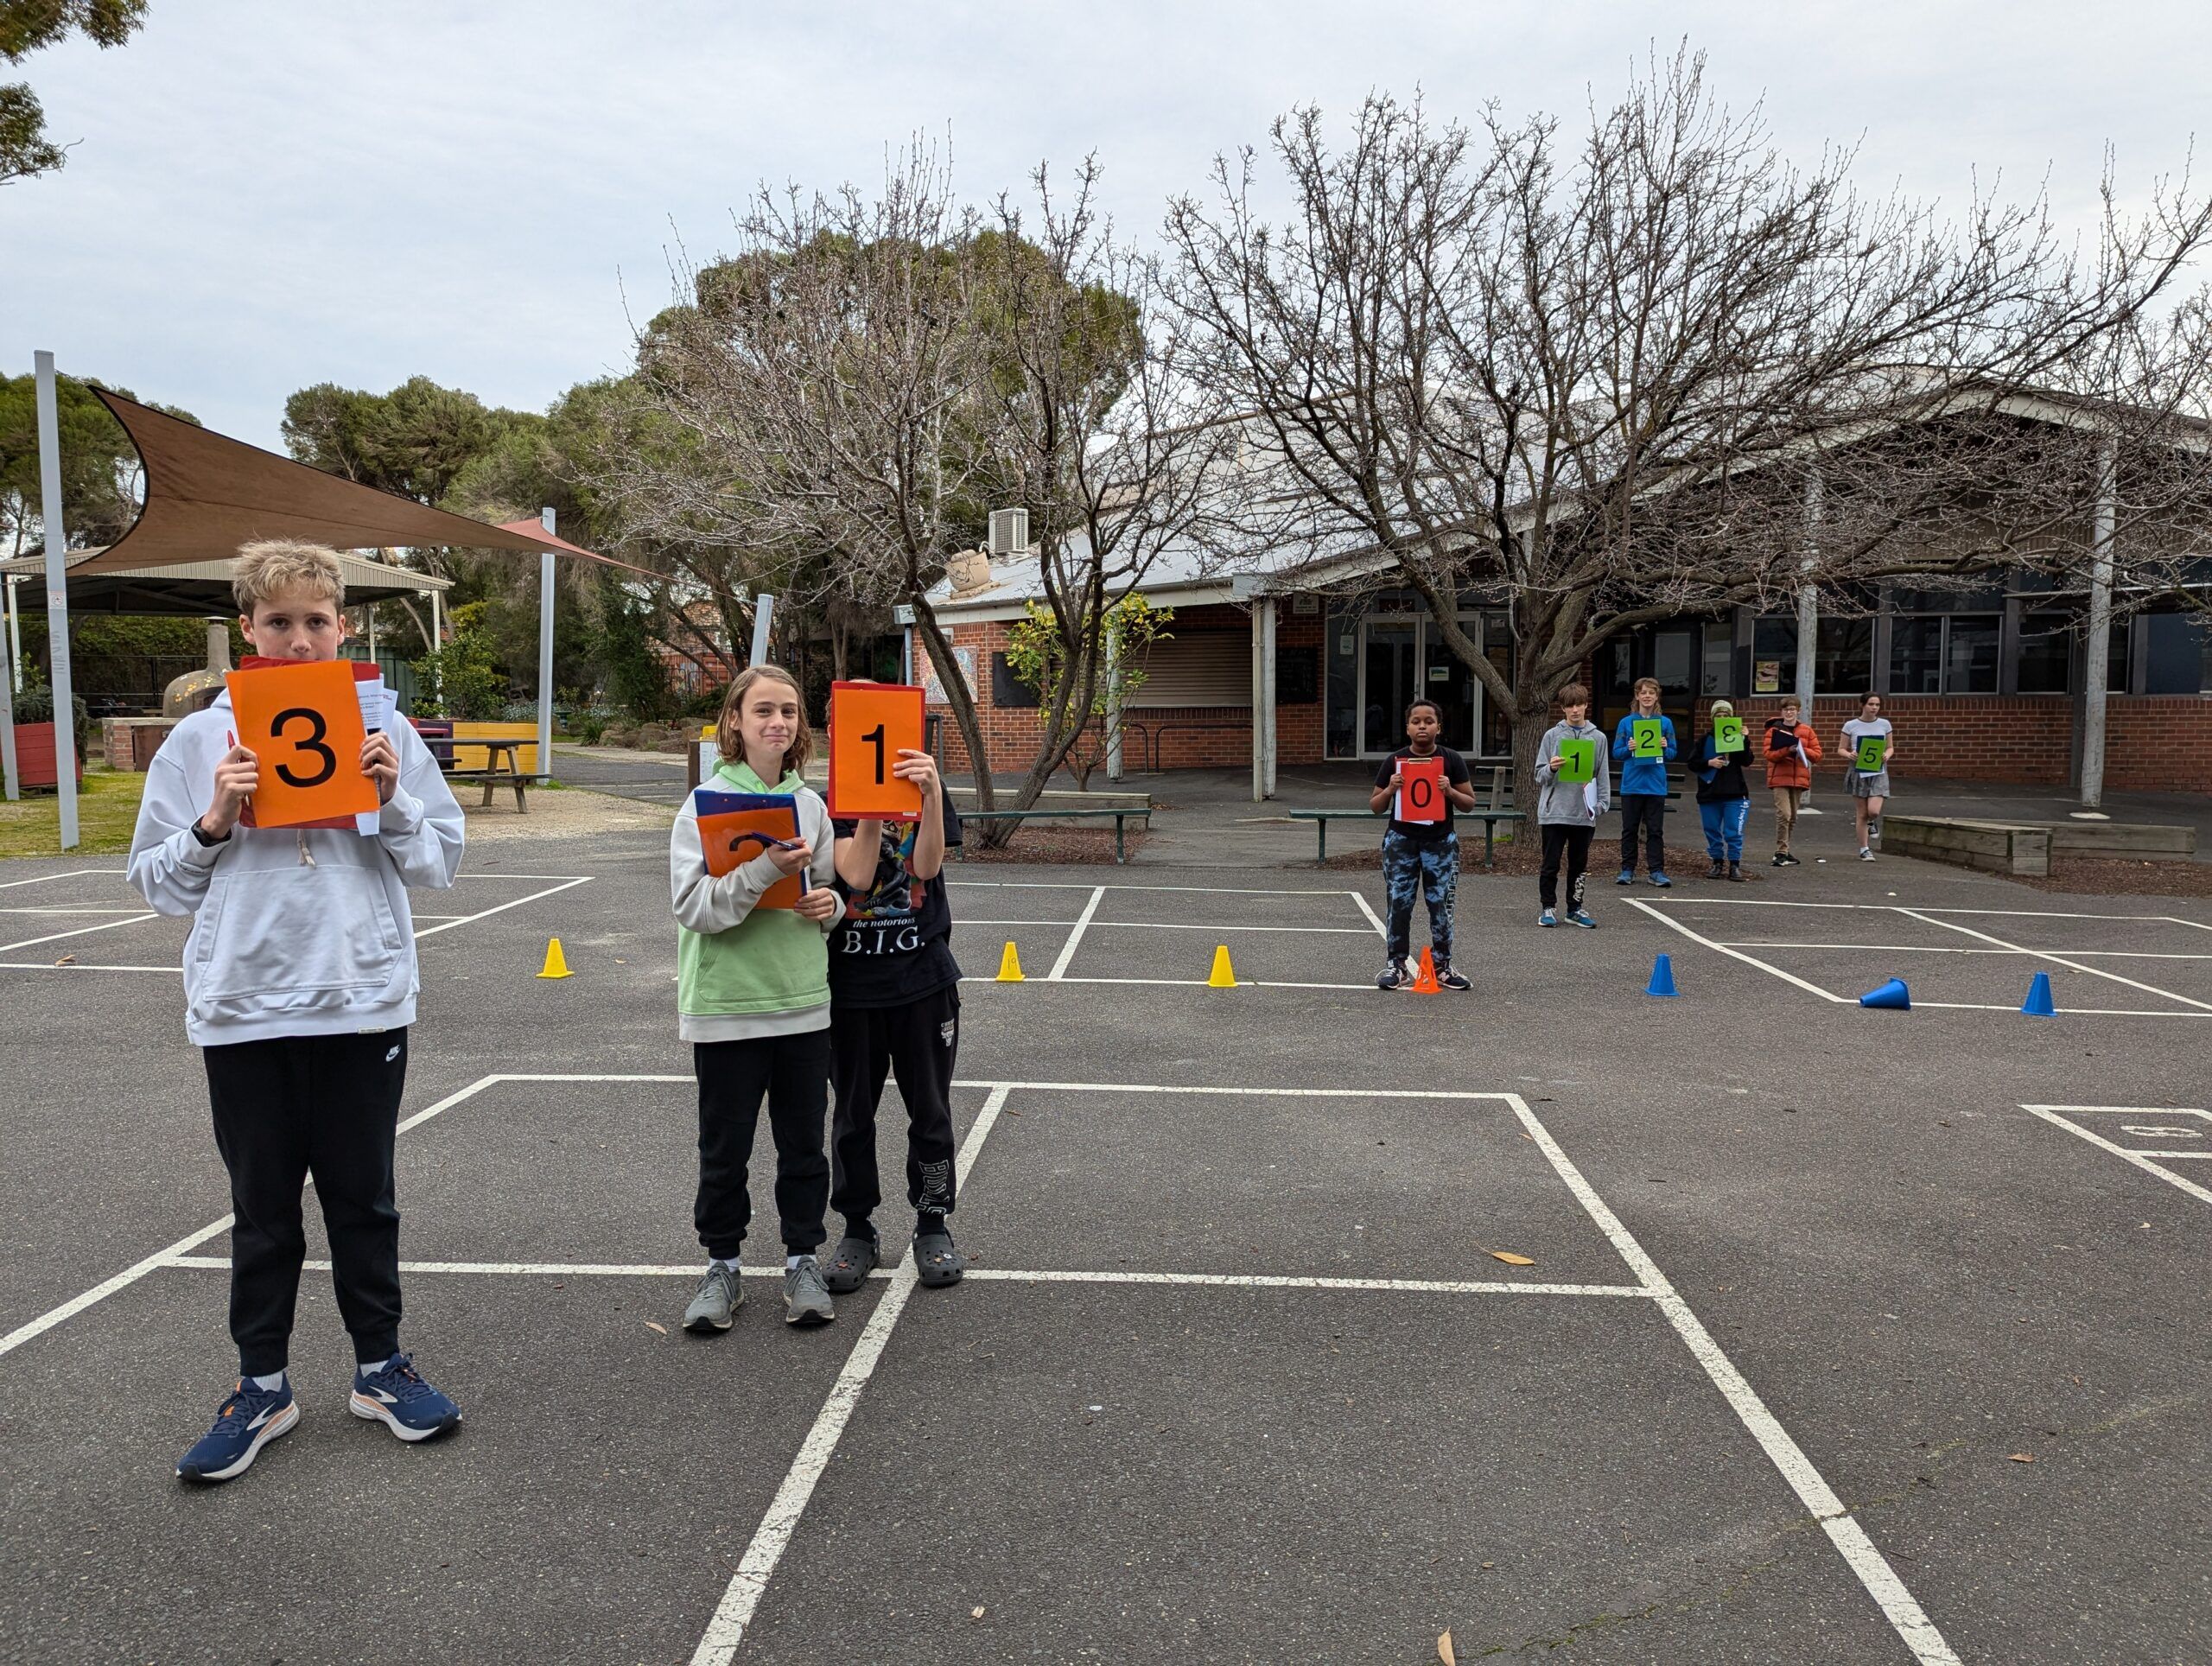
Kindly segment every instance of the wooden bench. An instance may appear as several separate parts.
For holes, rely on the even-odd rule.
[[[963,823],[995,820],[1020,823],[1030,821],[1112,818],[1115,823],[1116,860],[1118,864],[1126,864],[1125,823],[1131,818],[1143,818],[1147,825],[1152,808],[1148,805],[1093,809],[1040,807],[1009,810],[963,810],[958,812]],[[963,853],[955,847],[956,859]]]
[[[1370,811],[1364,810],[1293,809],[1286,812],[1290,819],[1313,821],[1317,830],[1317,866],[1326,862],[1326,829],[1331,821],[1347,820],[1370,822],[1388,819],[1387,811]],[[1498,823],[1518,823],[1527,819],[1523,811],[1491,809],[1462,811],[1455,809],[1452,815],[1459,821],[1482,821],[1484,831],[1484,869],[1494,871],[1495,829]]]
[[[1986,872],[2027,877],[2048,877],[2052,840],[2047,827],[2024,823],[1887,813],[1881,819],[1881,837],[1884,853],[1939,861]]]

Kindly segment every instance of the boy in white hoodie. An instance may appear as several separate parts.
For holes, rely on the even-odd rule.
[[[129,862],[129,880],[156,911],[194,919],[183,956],[188,1035],[204,1052],[217,1144],[230,1175],[234,1217],[229,1324],[240,1356],[240,1377],[208,1432],[176,1465],[180,1478],[219,1483],[245,1472],[264,1446],[298,1421],[286,1352],[303,1257],[302,1182],[312,1173],[332,1252],[338,1303],[359,1361],[349,1408],[411,1442],[446,1433],[461,1420],[454,1403],[423,1379],[397,1345],[400,1295],[392,1152],[418,984],[407,887],[449,887],[461,860],[464,819],[430,753],[405,722],[367,736],[354,766],[374,781],[381,805],[373,835],[344,828],[257,829],[242,823],[260,776],[256,753],[237,743],[228,692],[173,730],[149,767]],[[270,663],[333,660],[345,636],[342,576],[333,552],[317,544],[264,541],[241,549],[233,587],[251,654],[243,675]]]

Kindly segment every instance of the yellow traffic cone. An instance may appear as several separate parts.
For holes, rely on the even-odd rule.
[[[1211,988],[1236,988],[1237,982],[1232,967],[1229,952],[1225,945],[1217,945],[1207,983]]]
[[[1026,980],[1020,964],[1015,942],[1009,940],[1005,944],[996,982],[1019,982]]]
[[[543,969],[537,976],[539,979],[561,979],[573,976],[566,963],[560,939],[556,937],[550,938]]]

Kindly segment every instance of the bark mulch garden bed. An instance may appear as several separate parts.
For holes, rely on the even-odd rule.
[[[2192,862],[2145,862],[2120,859],[2060,856],[2052,858],[2049,878],[2007,875],[2014,883],[2041,892],[2093,895],[2131,895],[2183,898],[2212,898],[2212,863]]]
[[[984,848],[972,835],[954,858],[958,862],[1084,866],[1116,864],[1115,839],[1111,827],[1069,828],[1027,825],[1020,827],[1007,844],[995,849]],[[1144,830],[1131,825],[1125,835],[1125,849],[1132,859],[1142,849],[1149,835]]]

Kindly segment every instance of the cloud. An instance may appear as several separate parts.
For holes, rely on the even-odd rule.
[[[979,200],[1016,188],[1041,157],[1063,171],[1096,150],[1117,221],[1150,236],[1170,193],[1200,189],[1214,154],[1264,142],[1273,117],[1304,100],[1341,111],[1378,86],[1467,116],[1494,97],[1511,113],[1546,108],[1568,121],[1624,86],[1638,57],[1689,35],[1732,104],[1764,99],[1779,144],[1809,161],[1826,141],[1860,142],[1863,181],[1961,201],[1976,175],[2031,193],[2048,175],[2061,215],[2086,224],[2107,141],[2135,188],[2184,161],[2200,66],[2212,60],[2212,16],[2194,5],[2106,8],[2092,29],[2077,7],[2051,4],[1633,5],[1341,3],[758,7],[686,0],[622,10],[581,0],[334,7],[156,0],[145,33],[117,52],[69,46],[25,67],[60,137],[81,140],[60,175],[0,190],[0,363],[27,369],[32,348],[196,412],[218,429],[273,447],[284,396],[317,380],[385,389],[417,372],[505,404],[541,409],[569,385],[622,366],[631,328],[666,302],[673,238],[705,257],[730,241],[730,213],[757,181],[874,180],[890,149],[918,135],[950,144],[957,186]]]

